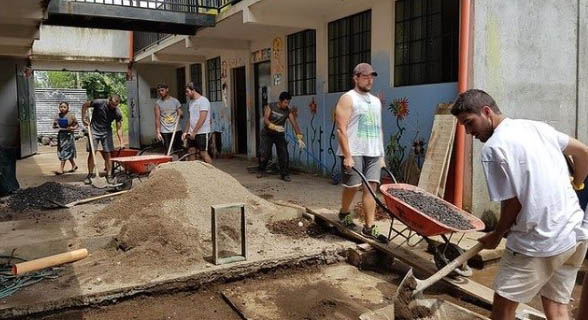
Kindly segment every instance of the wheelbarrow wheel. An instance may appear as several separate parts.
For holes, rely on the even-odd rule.
[[[438,245],[435,249],[434,256],[434,261],[437,268],[439,270],[446,266],[446,265],[459,256],[464,253],[463,249],[456,245],[452,243],[446,244],[443,243]],[[472,269],[466,264],[457,268],[448,275],[451,277],[459,276],[470,277],[473,273]]]
[[[132,178],[130,178],[124,175],[121,175],[116,177],[116,184],[119,185],[121,185],[116,188],[117,191],[127,190],[130,190],[132,186]]]

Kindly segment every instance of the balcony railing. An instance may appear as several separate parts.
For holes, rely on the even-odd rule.
[[[144,32],[135,31],[133,34],[133,47],[135,55],[140,53],[145,50],[149,47],[153,45],[157,45],[163,40],[171,36],[171,34],[163,33],[148,32]]]
[[[129,7],[134,7],[148,9],[170,11],[191,13],[216,14],[226,7],[239,1],[231,0],[69,0],[69,1],[107,5]]]

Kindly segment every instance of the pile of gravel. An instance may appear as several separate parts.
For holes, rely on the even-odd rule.
[[[134,252],[134,256],[147,260],[180,261],[188,259],[196,259],[211,255],[211,206],[232,203],[245,203],[247,215],[247,223],[248,235],[258,235],[262,237],[269,233],[265,225],[264,217],[269,213],[276,212],[277,207],[251,193],[230,175],[209,165],[199,161],[187,161],[162,164],[152,171],[148,179],[137,185],[129,192],[119,197],[95,216],[91,222],[98,233],[111,234],[115,229],[118,234],[115,238],[117,248],[125,252]],[[220,251],[239,252],[240,248],[240,215],[237,209],[235,212],[225,213],[218,219]]]
[[[446,225],[461,230],[468,230],[473,228],[472,223],[460,213],[456,211],[442,200],[438,198],[429,196],[419,192],[391,188],[386,191],[393,196],[399,199],[433,219]]]
[[[47,182],[39,186],[19,190],[8,199],[8,207],[17,211],[22,211],[32,209],[44,209],[57,207],[51,200],[64,204],[75,201],[99,195],[105,194],[104,190],[94,188],[90,186],[78,186],[67,184],[62,184],[54,182]]]

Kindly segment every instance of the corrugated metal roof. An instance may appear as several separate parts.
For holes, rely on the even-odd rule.
[[[69,104],[70,112],[73,112],[81,126],[81,111],[82,105],[87,99],[87,97],[85,89],[65,89],[43,88],[35,89],[36,108],[37,120],[37,136],[53,136],[57,134],[57,130],[53,129],[53,122],[58,112],[58,107],[60,102],[65,101]]]

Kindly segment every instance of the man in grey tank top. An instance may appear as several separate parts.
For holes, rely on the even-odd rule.
[[[178,125],[183,113],[181,103],[175,98],[169,95],[169,89],[167,85],[162,83],[157,86],[158,92],[161,98],[157,100],[154,108],[155,120],[156,138],[160,141],[162,141],[164,146],[164,153],[168,153],[167,152],[171,143],[174,150],[182,148],[182,132]],[[171,142],[174,130],[176,131],[173,142]]]
[[[381,103],[379,99],[370,93],[374,79],[378,75],[368,63],[360,63],[353,69],[353,79],[355,87],[340,97],[336,107],[336,113],[337,135],[339,146],[337,153],[341,158],[342,168],[342,183],[343,187],[341,209],[338,217],[344,225],[350,228],[355,227],[350,211],[350,206],[357,191],[362,187],[363,193],[362,199],[363,209],[365,213],[365,224],[361,231],[362,235],[384,243],[388,242],[387,237],[379,233],[374,223],[375,211],[375,201],[365,186],[362,186],[362,181],[358,174],[351,170],[352,166],[364,174],[373,189],[376,189],[380,181],[381,168],[385,166],[381,114]]]

